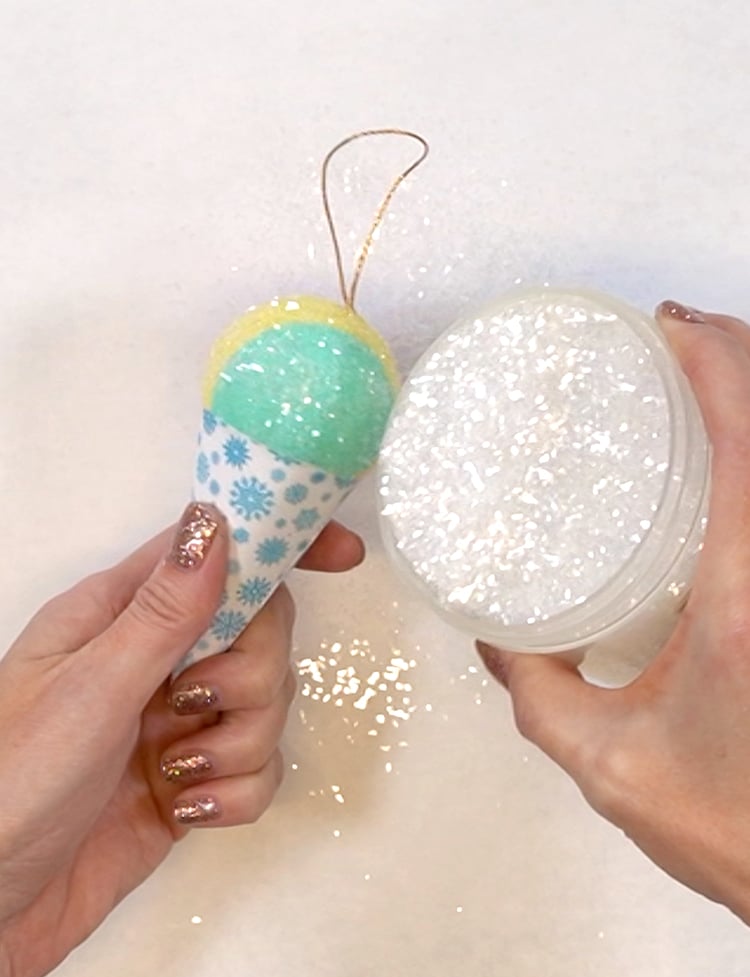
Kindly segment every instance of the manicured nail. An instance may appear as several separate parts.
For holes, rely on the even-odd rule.
[[[668,300],[661,303],[657,308],[656,312],[657,316],[664,317],[679,321],[688,323],[692,322],[703,323],[707,321],[702,312],[693,308],[685,306],[674,301]]]
[[[179,715],[192,715],[214,710],[218,704],[219,696],[215,689],[197,683],[172,690],[170,697],[170,703],[174,712]]]
[[[166,781],[173,783],[178,783],[196,780],[212,770],[212,764],[210,760],[201,754],[194,754],[186,756],[165,759],[161,765],[161,772]]]
[[[194,799],[180,801],[175,804],[174,811],[175,820],[180,824],[189,825],[203,823],[217,819],[221,816],[221,810],[216,800],[211,797],[199,797]]]
[[[171,550],[167,558],[169,562],[181,568],[190,570],[199,568],[207,556],[218,529],[221,517],[214,507],[201,503],[191,503],[185,509],[176,530]]]
[[[500,684],[507,689],[508,685],[507,671],[501,655],[498,650],[483,642],[477,641],[476,646],[478,652],[487,669]]]

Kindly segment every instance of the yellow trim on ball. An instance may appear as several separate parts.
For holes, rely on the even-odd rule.
[[[291,323],[304,323],[325,324],[349,334],[362,342],[378,357],[394,390],[399,390],[400,380],[395,360],[386,342],[379,333],[351,309],[330,300],[313,296],[300,296],[289,298],[278,298],[265,305],[251,308],[231,324],[223,334],[218,337],[211,350],[202,389],[204,406],[211,409],[214,388],[223,367],[241,347],[261,333],[269,329],[280,329]]]

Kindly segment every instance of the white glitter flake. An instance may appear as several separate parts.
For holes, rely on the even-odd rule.
[[[670,455],[670,422],[666,390],[647,347],[625,321],[609,311],[584,309],[573,301],[524,298],[501,311],[459,323],[423,357],[408,380],[392,418],[381,455],[381,508],[398,552],[441,606],[508,627],[538,622],[585,601],[607,583],[639,546],[663,495]]]

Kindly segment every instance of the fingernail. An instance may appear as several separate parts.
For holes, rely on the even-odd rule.
[[[193,754],[191,755],[165,759],[161,765],[161,772],[166,781],[172,783],[186,782],[197,779],[212,770],[212,764],[210,760],[201,754]]]
[[[478,652],[487,669],[500,684],[507,689],[508,685],[507,671],[501,655],[498,650],[483,642],[477,641],[476,646]]]
[[[174,712],[179,715],[192,715],[215,709],[220,699],[215,689],[199,684],[193,684],[179,688],[173,689],[170,696],[170,703]]]
[[[657,316],[688,323],[692,322],[703,323],[707,321],[703,313],[696,309],[681,304],[671,300],[661,302],[656,311]]]
[[[179,522],[167,560],[178,567],[190,570],[200,567],[208,554],[219,527],[221,517],[215,507],[201,503],[190,503],[186,508]]]
[[[174,817],[177,822],[184,825],[203,823],[217,819],[221,816],[221,810],[216,800],[211,797],[199,797],[177,802],[174,807]]]

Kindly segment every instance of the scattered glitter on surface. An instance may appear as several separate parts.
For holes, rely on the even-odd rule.
[[[385,665],[380,665],[367,639],[353,639],[349,648],[344,650],[341,642],[323,643],[317,658],[304,658],[297,663],[301,696],[314,702],[329,703],[345,711],[343,720],[352,730],[361,732],[364,726],[368,734],[378,734],[379,730],[370,724],[374,722],[376,727],[390,726],[397,729],[401,722],[406,722],[418,707],[411,702],[412,683],[405,680],[416,664],[415,659],[406,659],[395,649]],[[305,723],[306,715],[303,707],[300,716]]]

